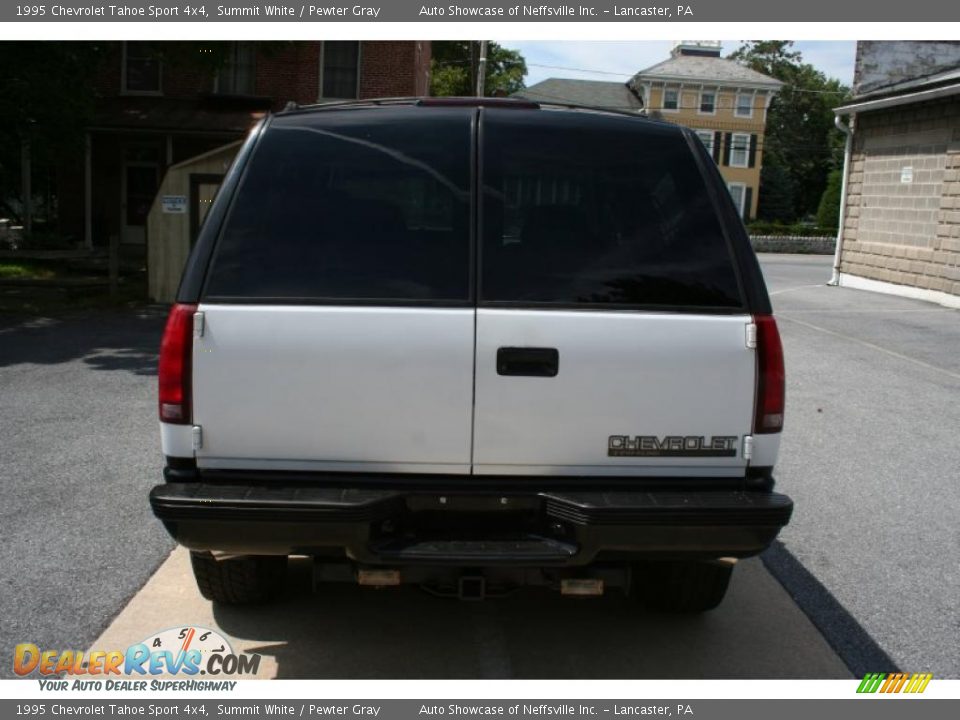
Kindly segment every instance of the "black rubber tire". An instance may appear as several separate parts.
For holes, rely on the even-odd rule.
[[[635,596],[649,609],[661,612],[682,613],[698,613],[715,609],[722,601],[727,591],[733,568],[732,564],[718,561],[666,561],[660,562],[638,563],[634,568],[632,582]]]
[[[283,589],[286,576],[287,564],[287,556],[242,556],[218,560],[208,553],[191,553],[191,562],[197,585],[204,598],[222,604],[237,605],[265,603],[277,597]]]

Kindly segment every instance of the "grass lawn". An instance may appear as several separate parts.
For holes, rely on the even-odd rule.
[[[54,269],[46,265],[42,265],[28,262],[10,261],[0,261],[0,280],[9,278],[26,279],[49,279],[55,277],[57,273]]]

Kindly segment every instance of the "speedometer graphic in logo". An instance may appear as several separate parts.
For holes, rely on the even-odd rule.
[[[202,661],[196,664],[202,667],[206,665],[206,660],[213,654],[233,654],[233,650],[229,642],[217,631],[204,627],[188,625],[164,630],[147,637],[143,642],[151,652],[166,651],[170,652],[175,656],[182,653],[184,655],[191,651],[200,651]]]

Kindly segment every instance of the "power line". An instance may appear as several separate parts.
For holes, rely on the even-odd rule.
[[[523,61],[503,60],[498,63],[504,65],[523,65],[530,67],[553,69],[592,74],[634,78],[638,73],[634,73],[592,69],[534,63]],[[789,84],[785,84],[780,87],[780,91],[786,89],[796,93],[834,95],[844,96],[849,95],[849,91],[839,90],[817,90],[801,88]],[[453,60],[449,61],[433,61],[439,65],[458,65],[469,64],[470,60]],[[701,82],[699,84],[709,87],[710,83]],[[697,79],[691,78],[692,83]],[[681,83],[672,83],[676,86]],[[731,86],[736,85],[732,81]]]

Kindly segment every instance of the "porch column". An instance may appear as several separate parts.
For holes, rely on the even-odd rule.
[[[91,136],[89,132],[86,132],[84,138],[84,246],[88,249],[92,250],[93,246],[92,215],[92,145]]]
[[[29,236],[32,230],[33,215],[32,196],[32,178],[31,174],[32,168],[30,139],[26,136],[21,142],[21,200],[22,206],[21,210],[22,218],[22,223],[25,235]]]

